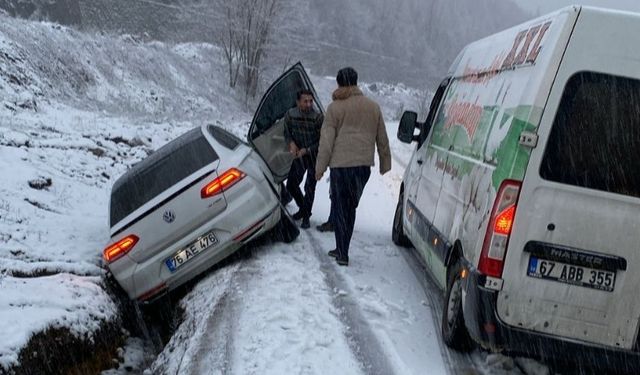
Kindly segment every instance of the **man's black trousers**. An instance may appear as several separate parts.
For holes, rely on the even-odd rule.
[[[348,261],[348,254],[350,241],[352,236],[356,217],[356,211],[365,186],[371,174],[371,168],[368,166],[360,166],[356,167],[331,168],[330,177],[330,184],[336,243],[336,248],[339,255],[339,259]]]
[[[306,155],[302,157],[294,159],[288,177],[286,186],[289,193],[293,198],[303,214],[303,217],[308,218],[310,217],[315,195],[316,184],[315,173],[315,158],[310,155]],[[299,186],[304,177],[305,173],[307,174],[304,189],[304,196]]]

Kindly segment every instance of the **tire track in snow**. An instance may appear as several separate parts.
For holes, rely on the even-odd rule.
[[[231,357],[233,353],[235,322],[234,317],[238,308],[233,292],[237,284],[244,281],[243,271],[244,261],[240,261],[225,270],[220,270],[221,282],[214,285],[211,289],[201,292],[207,294],[199,304],[205,306],[210,306],[203,311],[192,311],[193,316],[187,318],[174,334],[171,341],[157,359],[151,368],[152,373],[175,374],[233,374]],[[176,358],[180,358],[179,363],[174,362]]]
[[[436,335],[444,362],[447,369],[448,374],[454,375],[459,374],[472,375],[479,374],[494,374],[492,373],[521,375],[524,374],[538,374],[545,373],[544,370],[538,370],[533,366],[531,371],[527,371],[526,366],[523,362],[528,360],[521,358],[512,358],[513,362],[512,369],[499,368],[501,360],[490,360],[494,363],[485,363],[488,359],[484,358],[485,354],[479,349],[466,353],[459,352],[446,346],[440,335]],[[408,249],[401,248],[401,252],[406,262],[423,288],[428,299],[428,303],[433,317],[433,321],[437,332],[440,332],[444,301],[444,297],[441,291],[436,285],[429,272],[425,268],[414,248]],[[504,356],[501,354],[491,354],[493,355]]]
[[[231,361],[231,357],[234,335],[232,334],[234,327],[234,321],[231,317],[233,316],[234,304],[233,299],[230,295],[228,288],[210,311],[205,325],[199,328],[203,334],[198,337],[195,352],[192,359],[185,365],[178,368],[177,374],[191,374],[195,375],[211,373],[218,374],[232,374]]]
[[[423,288],[428,299],[428,303],[432,314],[436,332],[440,332],[441,328],[442,312],[444,301],[442,293],[435,284],[431,277],[421,263],[415,249],[403,249],[399,249],[406,262]],[[438,334],[437,337],[443,360],[449,374],[483,374],[484,372],[476,366],[470,353],[461,353],[447,347],[443,341],[441,335]]]
[[[410,249],[398,248],[407,264],[422,287],[428,299],[428,304],[431,311],[436,332],[440,332],[441,328],[442,312],[444,302],[442,294],[420,261],[415,249]],[[447,347],[442,340],[441,334],[436,335],[440,349],[442,358],[449,374],[465,374],[469,375],[476,374],[482,374],[473,361],[469,353],[461,353]],[[396,150],[392,147],[391,152],[393,161],[401,166],[404,172],[407,166],[398,155]]]
[[[237,267],[232,274],[222,295],[213,307],[207,311],[208,317],[205,325],[200,327],[200,332],[204,332],[196,345],[196,354],[188,367],[179,369],[179,374],[191,374],[196,375],[205,374],[228,375],[235,374],[233,367],[233,355],[238,323],[237,318],[242,307],[242,296],[235,293],[239,289],[243,289],[249,282],[249,274],[247,270],[253,249],[250,246],[242,251],[249,253],[248,258],[238,259]]]
[[[395,373],[392,364],[388,361],[387,356],[355,300],[348,295],[354,295],[343,276],[337,272],[335,267],[338,267],[333,258],[329,257],[317,238],[310,232],[306,232],[310,243],[320,263],[320,269],[323,273],[325,281],[330,290],[334,291],[332,302],[339,312],[339,319],[344,325],[346,329],[345,334],[348,344],[356,359],[360,362],[362,370],[367,374],[376,375],[390,375]],[[349,294],[345,295],[337,291],[344,291]]]

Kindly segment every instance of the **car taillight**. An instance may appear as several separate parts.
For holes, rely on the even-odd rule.
[[[215,195],[221,193],[225,189],[227,189],[232,186],[243,178],[244,178],[245,174],[241,171],[235,168],[231,168],[225,172],[220,176],[207,184],[204,188],[201,189],[201,198],[208,198]]]
[[[131,250],[135,246],[139,239],[136,235],[130,235],[123,238],[114,244],[104,249],[103,254],[104,259],[108,262],[112,262],[123,256]]]
[[[521,182],[514,180],[504,180],[498,191],[496,199],[493,206],[489,224],[487,228],[478,266],[478,270],[484,275],[501,278],[503,270],[505,257],[508,243],[514,221],[519,193],[521,186]]]

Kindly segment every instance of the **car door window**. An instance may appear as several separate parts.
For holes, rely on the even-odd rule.
[[[288,110],[296,105],[296,97],[298,90],[307,86],[302,76],[295,71],[285,76],[272,88],[272,90],[263,102],[256,117],[254,130],[250,136],[252,140],[256,138],[268,129],[279,119],[283,117]]]
[[[296,99],[298,91],[304,89],[311,90],[314,94],[317,110],[322,113],[322,107],[317,98],[314,88],[301,63],[297,63],[277,79],[266,92],[259,105],[247,135],[248,142],[267,164],[276,182],[280,182],[287,178],[294,157],[289,153],[284,131],[284,117],[287,111],[296,105]]]
[[[435,119],[449,82],[449,79],[445,79],[439,86],[431,102],[429,112],[427,118],[423,124],[420,133],[420,138],[418,144],[418,149],[425,142],[432,130]]]

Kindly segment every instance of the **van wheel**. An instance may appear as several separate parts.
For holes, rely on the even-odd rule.
[[[403,192],[401,192],[399,196],[398,203],[396,207],[393,223],[392,232],[392,241],[397,245],[403,247],[411,247],[412,245],[408,237],[404,234],[404,230],[402,222],[403,212]]]
[[[461,276],[462,266],[459,260],[448,269],[447,289],[446,290],[442,316],[441,333],[443,340],[447,346],[456,350],[466,352],[472,348],[472,342],[465,325],[464,320],[462,306],[462,280]]]

